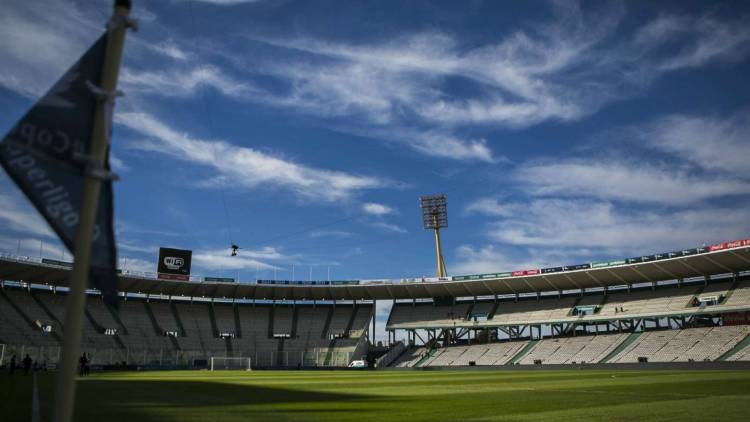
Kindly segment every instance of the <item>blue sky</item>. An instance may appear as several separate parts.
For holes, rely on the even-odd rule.
[[[449,274],[507,271],[658,252],[748,236],[750,191],[750,7],[744,2],[653,2],[339,1],[143,0],[133,2],[141,30],[128,36],[120,86],[127,95],[117,103],[113,141],[113,163],[122,180],[115,185],[116,217],[121,267],[154,272],[158,246],[180,247],[194,250],[193,274],[272,278],[309,278],[359,279],[431,276],[436,272],[432,234],[421,228],[418,195],[445,192],[449,200],[449,228],[442,233]],[[0,128],[4,133],[101,33],[111,1],[45,1],[5,0],[0,21]],[[6,176],[0,175],[0,251],[38,256],[64,257],[60,244]],[[239,257],[228,257],[230,241],[242,246]]]

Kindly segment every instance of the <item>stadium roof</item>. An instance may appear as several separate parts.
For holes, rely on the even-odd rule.
[[[207,282],[163,280],[125,272],[119,276],[118,290],[123,292],[175,296],[226,298],[268,300],[375,300],[481,296],[572,290],[688,278],[740,272],[750,270],[750,244],[744,242],[742,246],[707,252],[695,255],[669,258],[653,261],[578,270],[520,276],[477,279],[454,281],[424,281],[420,279],[409,279],[398,281],[372,281],[346,285],[279,285],[248,283]],[[37,259],[6,256],[0,256],[0,279],[63,287],[69,284],[70,268],[63,265],[44,263]]]

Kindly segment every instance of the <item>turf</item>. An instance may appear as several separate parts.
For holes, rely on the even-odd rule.
[[[750,409],[750,371],[570,371],[382,371],[376,372],[312,371],[197,372],[191,371],[94,374],[78,382],[76,421],[121,421],[136,422],[165,421],[359,421],[560,421],[575,420],[652,421],[692,421],[747,420]],[[32,378],[17,375],[11,378],[5,373],[0,376],[0,421],[29,421]],[[49,420],[54,378],[52,374],[40,374],[38,378],[43,420]]]

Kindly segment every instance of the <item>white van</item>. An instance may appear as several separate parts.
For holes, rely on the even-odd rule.
[[[348,366],[350,368],[366,368],[367,366],[365,361],[363,360],[355,360],[351,362],[350,362]]]

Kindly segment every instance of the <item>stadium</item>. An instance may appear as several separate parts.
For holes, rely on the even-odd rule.
[[[109,1],[109,11],[81,0],[46,0],[43,6],[23,0],[7,0],[0,25],[0,127],[7,128],[0,149],[0,421],[411,421],[666,421],[747,420],[750,413],[750,242],[747,209],[750,199],[749,97],[750,12],[736,3],[515,2],[379,1],[233,0]]]
[[[142,383],[153,399],[205,419],[186,401],[164,398],[172,387],[184,392],[181,382],[194,383],[199,402],[221,400],[211,392],[213,382],[250,383],[250,393],[269,397],[273,414],[287,412],[282,403],[310,400],[340,403],[369,399],[345,397],[361,385],[391,383],[401,388],[412,383],[442,383],[449,388],[458,380],[469,383],[469,392],[484,393],[483,382],[494,386],[517,382],[524,387],[544,390],[547,382],[554,402],[555,383],[583,377],[582,385],[615,395],[648,387],[648,383],[676,382],[669,394],[718,383],[724,386],[708,393],[723,395],[723,387],[736,393],[747,386],[750,363],[750,240],[738,240],[703,247],[623,259],[557,267],[428,279],[313,282],[260,280],[249,284],[218,282],[191,275],[190,282],[162,279],[156,274],[122,272],[117,283],[121,294],[117,311],[106,304],[95,290],[88,293],[81,350],[89,356],[92,369],[101,375],[83,381],[84,392],[89,384],[132,386]],[[5,365],[12,354],[27,355],[51,371],[59,361],[70,263],[15,256],[3,256],[0,267],[2,305],[0,309],[0,341]],[[377,301],[393,302],[386,327],[391,341],[380,345],[371,341]],[[416,414],[415,421],[433,417],[433,412],[414,402],[398,410]],[[140,399],[134,398],[133,407],[122,406],[122,417],[150,414],[137,409]],[[266,403],[265,398],[243,399],[241,395],[227,400],[252,407]],[[596,383],[618,377],[631,380],[633,384],[605,387]],[[448,412],[477,412],[462,406],[473,406],[456,398]],[[603,413],[587,413],[585,407],[563,417],[603,417]],[[333,416],[313,405],[307,414],[326,419]],[[311,391],[283,392],[278,386],[297,388],[310,382]],[[373,415],[390,415],[378,404],[370,403]],[[362,360],[375,372],[348,367]],[[328,394],[328,382],[348,387]],[[234,417],[252,414],[265,421],[255,410],[244,409]],[[91,397],[114,400],[100,392],[85,392]],[[647,405],[647,413],[630,415],[659,415]],[[449,370],[474,368],[472,372],[456,373]],[[22,399],[20,413],[29,404]],[[734,419],[731,406],[726,419]],[[668,407],[664,417],[674,417]],[[747,410],[742,403],[735,410]]]

